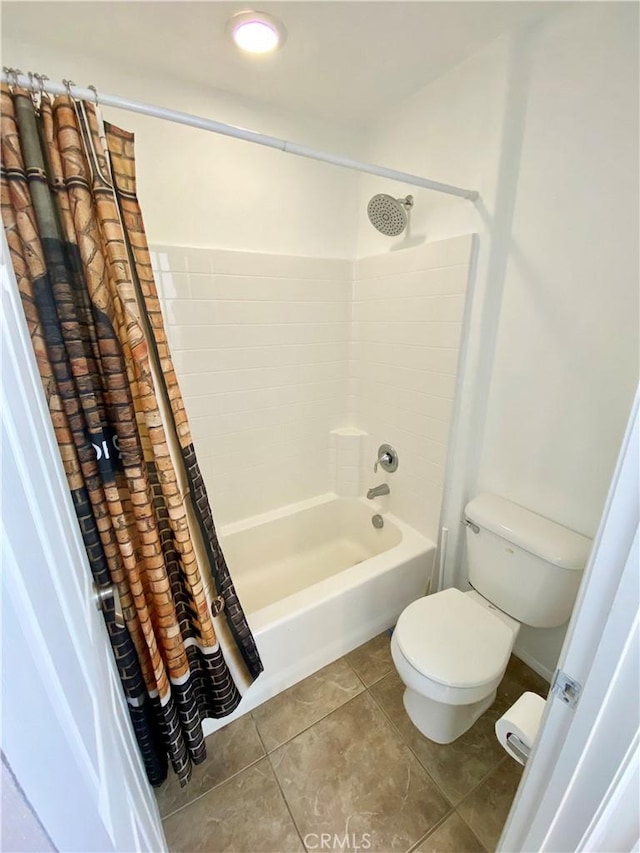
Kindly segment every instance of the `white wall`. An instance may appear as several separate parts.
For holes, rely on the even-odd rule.
[[[351,258],[356,231],[357,175],[349,171],[236,140],[128,112],[104,108],[106,118],[136,133],[138,190],[149,241],[185,246],[210,247],[280,254]],[[93,83],[102,91],[189,112],[346,155],[359,156],[358,138],[329,123],[279,114],[267,108],[218,91],[190,85],[174,79],[147,78],[137,69],[99,63],[87,55],[62,56],[41,45],[16,43],[3,33],[3,64],[44,73],[54,80],[71,79],[82,85]]]
[[[152,260],[174,362],[190,421],[193,439],[218,526],[330,491],[329,431],[344,424],[347,410],[349,325],[351,309],[351,262],[344,261],[172,247],[153,246]]]
[[[486,218],[478,213],[486,208],[493,212],[504,109],[509,40],[501,38],[467,60],[382,116],[370,129],[365,142],[367,160],[478,191],[481,195],[481,208],[459,198],[390,182],[373,176],[361,175],[357,253],[361,257],[401,250],[411,245],[443,239],[460,234],[483,232]],[[414,205],[411,211],[409,231],[399,238],[389,238],[376,231],[366,217],[366,205],[371,196],[380,191],[399,197],[411,193],[414,197]]]
[[[530,87],[515,210],[478,477],[479,489],[502,493],[591,537],[595,534],[631,406],[638,376],[638,9],[635,4],[604,4],[576,8],[549,21],[539,32],[532,55]],[[529,629],[520,633],[519,648],[552,669],[565,631],[535,632]]]
[[[477,231],[480,236],[476,289],[466,343],[466,366],[456,419],[444,520],[451,533],[447,577],[465,583],[458,521],[465,501],[479,490],[495,491],[592,537],[598,522],[638,377],[638,11],[635,4],[597,3],[566,7],[512,38],[499,40],[382,118],[370,137],[370,157],[481,191],[479,206],[416,192],[412,240]],[[552,672],[565,631],[521,631],[518,652],[543,672]],[[382,248],[384,241],[363,218],[359,231],[359,254]],[[361,207],[374,191],[393,191],[382,183],[363,178]]]
[[[479,479],[483,487],[491,486],[587,535],[595,533],[631,405],[638,372],[638,6],[609,4],[583,8],[578,7],[548,22],[536,38],[514,216],[489,401]]]

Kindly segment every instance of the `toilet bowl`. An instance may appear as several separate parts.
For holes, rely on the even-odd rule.
[[[408,715],[416,727],[428,738],[442,744],[449,743],[463,734],[494,701],[497,687],[503,677],[520,625],[517,621],[501,611],[473,590],[465,593],[452,588],[412,602],[401,614],[392,636],[391,649],[394,664],[405,686],[403,701]]]
[[[414,601],[401,613],[392,637],[391,652],[397,671],[405,685],[404,704],[410,719],[425,736],[439,743],[449,743],[464,733],[492,703],[506,667],[521,623],[536,628],[551,628],[565,624],[570,615],[592,540],[555,522],[497,495],[480,494],[466,505],[464,515],[468,578],[473,590],[466,592],[451,588]]]

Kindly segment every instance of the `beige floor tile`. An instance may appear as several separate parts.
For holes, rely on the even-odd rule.
[[[305,850],[281,794],[268,759],[264,759],[164,820],[164,827],[169,849],[173,853],[262,853],[286,853]]]
[[[506,820],[522,774],[523,768],[514,760],[507,756],[503,761],[491,774],[458,808],[460,815],[487,849],[491,851],[495,850]]]
[[[249,853],[302,850],[299,836],[278,786],[273,767],[302,834],[310,833],[309,846],[320,843],[320,833],[329,833],[351,849],[370,839],[371,851],[406,851],[448,813],[450,802],[460,806],[418,847],[416,853],[461,853],[495,849],[521,775],[521,767],[505,756],[494,735],[494,721],[527,689],[545,696],[550,686],[519,659],[512,657],[494,705],[466,734],[449,746],[436,744],[423,737],[409,720],[402,703],[403,686],[393,667],[386,632],[255,710],[207,738],[208,759],[194,770],[191,783],[182,790],[174,774],[157,792],[158,800],[171,850]],[[271,755],[266,762],[262,740]],[[365,692],[360,679],[371,689]]]
[[[354,672],[344,659],[340,659],[268,701],[253,711],[253,718],[267,751],[271,751],[352,698],[364,690],[362,685]]]
[[[495,721],[502,712],[498,707],[489,709],[474,725],[471,729],[451,744],[438,744],[424,737],[412,723],[406,713],[402,700],[404,686],[397,674],[393,673],[371,687],[371,693],[400,732],[402,736],[452,804],[457,804],[493,769],[504,759],[505,753],[496,738],[494,729]]]
[[[457,813],[453,813],[416,849],[415,853],[485,853],[485,849],[466,824]]]
[[[245,715],[206,738],[207,757],[204,763],[193,767],[192,777],[187,787],[181,788],[177,777],[170,769],[168,779],[156,792],[160,812],[163,817],[168,815],[195,799],[264,756],[265,752],[250,715]]]
[[[272,753],[270,759],[301,835],[310,848],[324,832],[341,839],[347,835],[352,849],[359,845],[362,850],[367,842],[371,851],[407,851],[451,808],[369,695],[363,693]]]
[[[363,682],[367,687],[379,680],[394,669],[390,651],[390,638],[387,632],[384,632],[345,656],[345,658],[354,669]]]

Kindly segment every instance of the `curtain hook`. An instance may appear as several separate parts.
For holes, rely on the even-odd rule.
[[[95,99],[95,103],[96,109],[99,105],[99,100],[98,91],[95,85],[90,85],[86,88],[93,91],[94,93]]]
[[[33,75],[38,84],[38,89],[40,108],[41,108],[44,101],[47,96],[44,86],[44,81],[49,79],[47,75],[43,75],[36,72]]]
[[[14,89],[18,87],[18,75],[23,73],[21,70],[11,67],[6,67],[3,69],[7,75],[7,80],[11,93],[13,94]]]
[[[67,79],[63,79],[63,84],[65,87],[67,91],[68,96],[72,102],[74,98],[71,92],[71,87],[75,85],[74,81]]]
[[[38,97],[38,93],[36,87],[36,83],[34,82],[36,75],[31,71],[27,72],[29,79],[29,87],[31,91],[31,99],[35,110],[38,112],[40,107],[40,103]]]
[[[45,90],[45,81],[51,79],[47,75],[35,73],[34,75],[39,84],[41,103],[47,94]]]

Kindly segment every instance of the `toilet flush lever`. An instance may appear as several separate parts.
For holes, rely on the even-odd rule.
[[[464,517],[463,522],[464,524],[471,529],[474,534],[479,534],[480,530],[479,526],[469,519]]]

